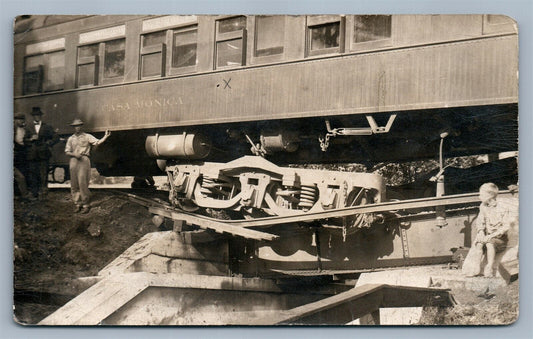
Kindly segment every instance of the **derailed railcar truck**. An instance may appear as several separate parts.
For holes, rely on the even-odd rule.
[[[70,134],[69,123],[76,117],[86,122],[86,130],[97,135],[110,128],[113,137],[94,151],[93,163],[102,175],[168,176],[169,203],[147,205],[157,222],[173,221],[174,231],[141,239],[147,252],[135,247],[100,272],[101,281],[85,293],[94,293],[120,275],[128,292],[119,298],[108,296],[110,313],[93,311],[70,322],[54,314],[42,323],[133,323],[212,324],[238,323],[243,315],[290,309],[339,292],[339,282],[347,282],[363,270],[448,262],[454,249],[469,245],[478,203],[476,191],[481,183],[492,180],[502,188],[518,181],[516,159],[500,159],[499,154],[518,151],[518,41],[516,23],[509,17],[493,15],[442,15],[192,16],[21,16],[15,22],[15,111],[28,113],[38,105],[64,138]],[[428,180],[401,187],[387,187],[387,178],[371,171],[378,165],[439,158],[439,170]],[[454,170],[446,165],[446,157],[484,155],[491,162],[466,170]],[[143,306],[156,305],[163,319],[143,321]],[[364,163],[362,171],[340,171],[338,164]],[[200,294],[189,299],[178,292],[188,288]],[[217,306],[201,297],[208,290]],[[250,287],[254,298],[244,296]],[[172,306],[161,301],[173,299]],[[307,166],[320,163],[324,168]]]

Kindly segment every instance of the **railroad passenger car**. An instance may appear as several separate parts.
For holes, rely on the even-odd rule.
[[[441,131],[450,133],[444,145],[447,156],[517,151],[517,27],[510,17],[490,15],[329,15],[307,16],[189,16],[20,16],[15,24],[14,110],[30,114],[32,106],[39,106],[63,137],[72,132],[69,123],[77,117],[85,121],[87,131],[98,134],[106,129],[113,130],[113,137],[95,153],[95,161],[101,173],[109,175],[145,175],[159,173],[154,158],[200,158],[225,162],[253,152],[264,155],[277,164],[300,163],[397,161],[435,156]],[[158,135],[178,136],[194,134],[196,143],[205,145],[188,155],[174,149],[160,155],[152,144],[149,156],[145,150],[146,137]]]

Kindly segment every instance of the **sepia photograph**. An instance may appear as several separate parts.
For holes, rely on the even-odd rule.
[[[20,325],[57,326],[421,326],[512,325],[519,317],[519,277],[518,70],[519,41],[518,24],[512,17],[496,14],[384,14],[238,15],[20,15],[13,19],[13,320]]]

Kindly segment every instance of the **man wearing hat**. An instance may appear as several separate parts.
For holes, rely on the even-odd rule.
[[[26,126],[25,144],[28,148],[29,183],[30,189],[33,195],[42,199],[46,196],[48,189],[48,182],[49,160],[51,156],[51,147],[59,141],[59,137],[55,132],[52,126],[42,122],[42,117],[43,113],[39,107],[33,107],[31,113],[34,121]]]
[[[26,180],[25,176],[27,175],[27,156],[26,147],[24,143],[25,129],[25,115],[22,113],[15,113],[14,118],[14,178],[18,188],[20,196],[23,200],[32,200],[33,196],[28,192],[27,187]]]
[[[75,132],[67,141],[65,149],[65,153],[71,158],[69,164],[71,183],[71,190],[72,198],[75,204],[74,212],[88,213],[90,209],[89,200],[90,196],[89,185],[91,165],[90,158],[90,154],[91,148],[104,142],[111,134],[107,129],[103,138],[99,139],[90,134],[82,132],[83,121],[79,119],[75,119],[70,125],[74,127]]]

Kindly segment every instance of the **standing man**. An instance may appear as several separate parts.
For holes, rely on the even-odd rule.
[[[22,200],[33,200],[33,196],[28,192],[26,183],[27,167],[27,156],[26,147],[24,143],[25,129],[25,115],[22,113],[15,113],[14,118],[14,178],[18,188],[20,196]]]
[[[29,185],[32,195],[41,199],[45,199],[48,189],[48,180],[49,160],[51,156],[51,147],[59,141],[59,137],[55,132],[52,126],[42,122],[42,117],[43,113],[39,107],[33,107],[31,113],[33,117],[33,122],[26,126],[26,133],[24,142],[28,147]]]
[[[71,191],[73,202],[75,203],[74,212],[88,213],[90,209],[89,201],[90,197],[89,185],[91,165],[90,158],[91,147],[101,144],[112,134],[107,129],[103,138],[99,139],[90,134],[82,132],[83,121],[79,119],[75,119],[70,125],[74,127],[75,132],[67,141],[65,149],[65,153],[71,158],[69,164],[71,183]]]

